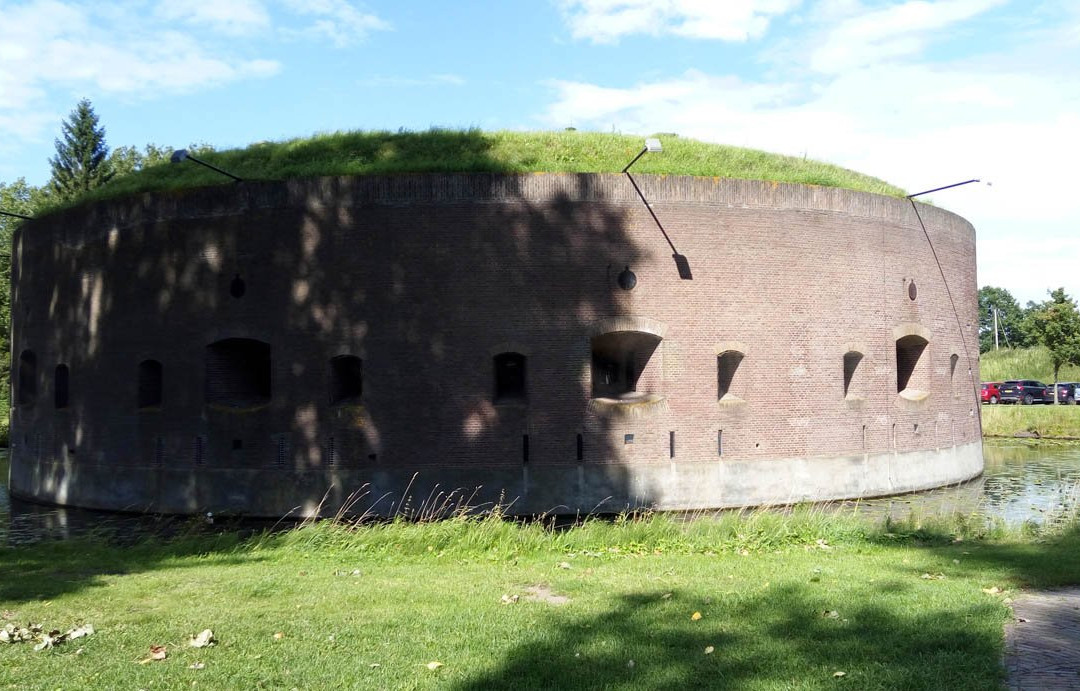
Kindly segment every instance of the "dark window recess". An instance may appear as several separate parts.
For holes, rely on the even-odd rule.
[[[584,449],[583,434],[576,434],[576,460],[582,461],[584,457]]]
[[[54,374],[54,404],[56,409],[66,409],[69,405],[69,368],[66,364],[61,364],[56,367]]]
[[[163,367],[161,363],[155,360],[144,360],[138,364],[137,379],[137,408],[152,408],[161,406],[163,397]]]
[[[232,407],[250,407],[268,403],[271,397],[271,349],[268,343],[251,339],[234,338],[221,340],[207,346],[206,357],[205,397],[208,404]]]
[[[21,405],[33,404],[36,400],[37,394],[36,356],[33,351],[23,350],[19,358],[18,378],[17,403]]]
[[[235,298],[240,298],[244,296],[246,292],[246,284],[239,274],[236,274],[230,283],[230,294]]]
[[[852,386],[859,365],[864,357],[862,353],[855,351],[849,351],[843,355],[843,389],[845,397],[856,394]]]
[[[959,358],[958,354],[953,353],[950,357],[950,383],[954,382],[956,370],[958,365]]]
[[[521,399],[526,398],[526,359],[524,355],[514,352],[499,353],[494,358],[495,390],[494,401]]]
[[[909,299],[913,301],[917,299],[918,291],[916,284],[913,279],[908,286],[908,295]]]
[[[911,383],[912,376],[915,372],[921,357],[929,342],[917,335],[908,335],[896,341],[897,381],[897,393],[901,392],[908,388]]]
[[[591,342],[592,392],[593,397],[633,400],[647,393],[638,391],[638,383],[652,356],[659,346],[661,339],[653,334],[635,331],[620,331],[607,333],[594,337]]]
[[[341,355],[330,359],[330,377],[329,388],[331,405],[360,402],[362,395],[362,361],[359,357],[348,355]]]
[[[633,444],[634,442],[634,434],[624,434],[624,444]]]
[[[524,434],[522,438],[522,460],[526,465],[529,461],[529,434]]]
[[[232,439],[232,450],[243,450],[243,441],[240,439]]]
[[[738,369],[744,357],[743,353],[736,351],[725,351],[717,356],[718,398],[721,399],[730,394],[734,379]]]

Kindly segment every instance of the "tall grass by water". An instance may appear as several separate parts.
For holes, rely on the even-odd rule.
[[[245,148],[199,154],[202,159],[246,180],[278,180],[309,177],[438,172],[507,173],[618,173],[643,149],[643,137],[571,131],[533,132],[430,129],[418,132],[358,131],[322,133],[310,137],[255,143]],[[731,146],[712,144],[660,133],[664,152],[645,155],[634,165],[634,173],[740,178],[840,187],[900,197],[904,191],[873,177],[823,162]],[[101,199],[152,191],[232,183],[229,179],[192,162],[159,165],[116,180],[90,193],[85,199]]]

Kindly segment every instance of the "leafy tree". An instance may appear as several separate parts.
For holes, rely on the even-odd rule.
[[[72,200],[88,191],[101,186],[114,176],[109,161],[109,150],[105,142],[105,129],[99,125],[98,118],[89,100],[83,98],[62,125],[62,138],[55,140],[56,156],[50,159],[52,174],[49,184],[51,191],[64,201]]]
[[[994,321],[993,308],[997,310],[999,340],[1007,347],[1019,348],[1032,345],[1032,337],[1026,330],[1025,313],[1015,299],[1006,289],[992,286],[984,286],[978,290],[980,353],[990,352],[994,345]]]
[[[169,162],[173,149],[169,147],[160,147],[152,143],[146,145],[142,151],[133,146],[121,146],[113,150],[107,158],[115,177],[119,178],[147,168]]]
[[[1053,380],[1057,383],[1060,367],[1067,363],[1080,365],[1080,313],[1075,302],[1065,292],[1062,287],[1050,292],[1050,300],[1044,301],[1028,318],[1033,333],[1037,338],[1049,351],[1053,372]],[[1057,387],[1055,387],[1055,403],[1057,399]]]
[[[0,215],[0,441],[6,442],[10,384],[10,292],[12,235],[16,227],[21,221],[17,218]],[[31,216],[44,205],[47,196],[44,190],[27,184],[24,178],[19,178],[14,183],[8,184],[0,182],[0,210]]]

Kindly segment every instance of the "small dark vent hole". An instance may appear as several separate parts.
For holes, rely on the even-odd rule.
[[[669,435],[669,457],[674,459],[675,455],[675,432],[670,430]]]
[[[583,434],[576,434],[576,460],[581,462],[584,458],[584,451]]]
[[[230,294],[235,298],[242,298],[246,292],[246,286],[245,281],[241,278],[239,274],[236,274],[230,284]]]
[[[287,449],[286,441],[284,435],[278,437],[276,445],[276,451],[275,462],[277,467],[281,468],[286,465]]]
[[[155,440],[153,461],[154,465],[159,466],[163,465],[164,453],[164,442],[162,437],[156,437]]]
[[[156,408],[161,406],[163,397],[163,367],[161,363],[155,360],[145,360],[139,363],[137,371],[137,407],[141,409],[148,408]]]
[[[329,437],[327,444],[327,463],[332,466],[337,464],[337,456],[336,441],[335,437]]]
[[[196,436],[193,443],[194,447],[194,464],[197,466],[202,466],[205,462],[205,439],[201,436]]]
[[[377,459],[377,454],[373,453],[369,453],[371,454],[368,454],[368,459],[374,461]]]
[[[529,461],[529,435],[525,433],[522,437],[522,460],[526,465]]]
[[[61,364],[56,367],[54,375],[54,407],[57,409],[64,409],[68,408],[69,402],[69,369],[66,364]]]
[[[718,430],[717,438],[717,442],[718,456],[723,456],[723,430]]]
[[[630,445],[629,444],[634,444],[634,434],[625,434],[624,437],[624,444]]]
[[[913,279],[908,286],[908,295],[909,299],[913,301],[917,299],[918,291],[916,284]]]
[[[232,439],[232,450],[242,450],[243,446],[243,443],[241,439]]]

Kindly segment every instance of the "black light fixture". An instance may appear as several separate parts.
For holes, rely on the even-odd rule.
[[[672,250],[672,256],[675,262],[679,276],[684,280],[692,280],[693,276],[687,258],[679,253],[640,189],[629,172],[630,167],[646,153],[663,152],[662,144],[658,138],[647,138],[643,149],[624,168],[622,172],[627,176],[639,197],[644,204]]]
[[[662,152],[662,144],[658,138],[647,138],[643,149],[626,165],[622,171],[623,173],[627,173],[630,167],[646,153]]]
[[[0,215],[5,216],[16,218],[24,220],[32,220],[33,217],[17,213],[0,210]]]
[[[172,163],[178,163],[189,160],[206,167],[231,178],[235,181],[242,182],[241,178],[197,158],[193,156],[185,149],[181,149],[173,152],[170,159]]]
[[[907,195],[908,200],[916,197],[935,192],[944,190],[969,184],[981,182],[981,179],[972,179],[939,187]]]

